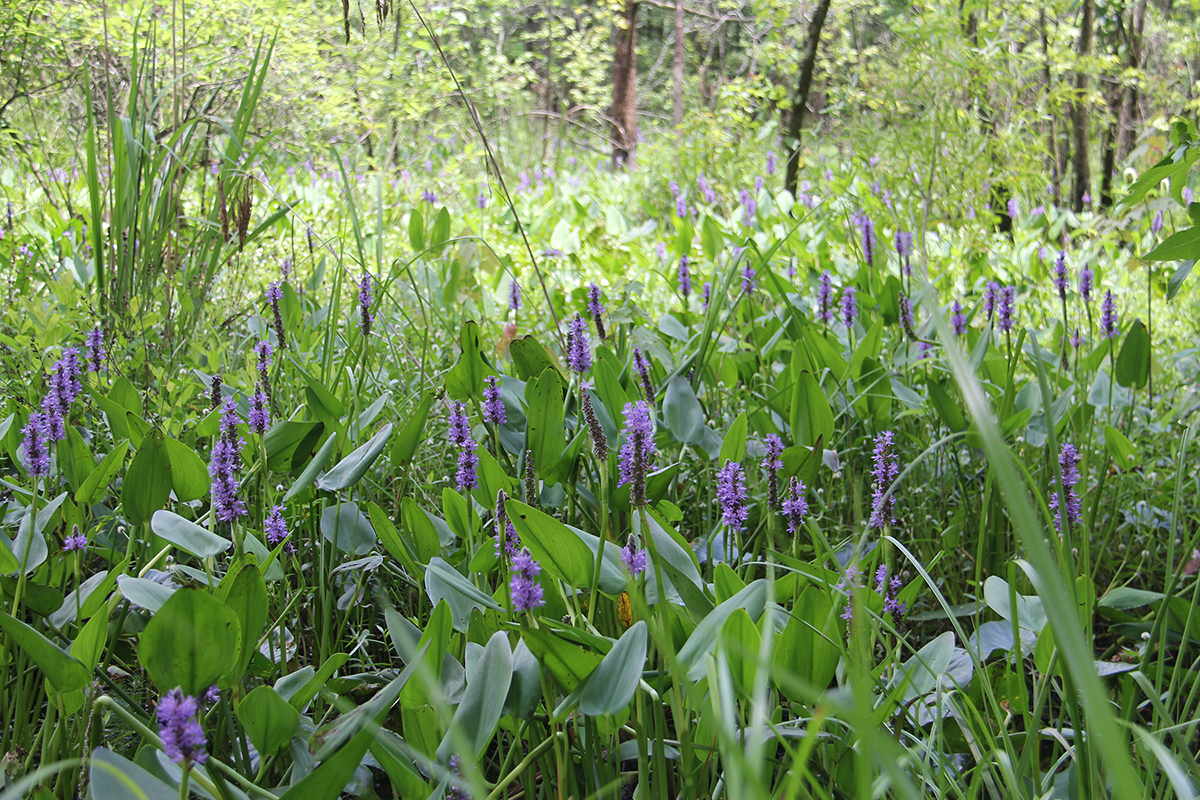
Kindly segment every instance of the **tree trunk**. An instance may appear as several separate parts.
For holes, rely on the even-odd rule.
[[[1124,160],[1132,150],[1137,138],[1137,129],[1140,123],[1140,117],[1138,108],[1139,98],[1138,84],[1136,77],[1126,92],[1121,109],[1118,154],[1118,159]],[[1128,67],[1135,72],[1141,69],[1141,53],[1147,3],[1146,0],[1139,0],[1133,11],[1129,38]]]
[[[684,29],[683,0],[676,0],[674,11],[674,57],[672,73],[673,86],[672,91],[673,108],[672,119],[673,126],[677,127],[681,125],[683,120],[683,92],[684,70]]]
[[[1047,99],[1047,105],[1049,124],[1048,135],[1048,151],[1047,156],[1051,195],[1055,205],[1061,204],[1062,196],[1061,186],[1062,176],[1065,171],[1066,158],[1059,145],[1059,137],[1055,110],[1052,105],[1052,78],[1045,10],[1039,10],[1039,30],[1043,53],[1043,74]]]
[[[1074,94],[1071,109],[1073,136],[1073,170],[1074,184],[1072,188],[1072,207],[1077,214],[1083,210],[1085,196],[1090,197],[1089,132],[1089,108],[1086,100],[1087,84],[1087,73],[1081,68],[1076,71],[1074,83]],[[1077,55],[1084,60],[1090,55],[1093,35],[1095,0],[1084,0],[1080,34],[1078,42]]]
[[[795,197],[801,149],[801,133],[807,108],[808,97],[812,83],[820,37],[830,6],[830,0],[820,0],[808,28],[793,105],[788,127],[788,136],[790,149],[786,168],[785,181],[786,189]]]
[[[637,138],[636,87],[636,23],[638,4],[635,0],[624,0],[624,10],[617,22],[617,26],[614,32],[615,42],[613,78],[613,103],[612,112],[614,145],[612,156],[614,169],[622,165],[628,168],[633,166]]]

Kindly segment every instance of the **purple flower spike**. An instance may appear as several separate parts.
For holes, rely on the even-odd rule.
[[[777,169],[777,161],[775,151],[770,151],[767,156],[766,163],[766,171],[768,175],[774,175]]]
[[[1015,299],[1015,287],[1009,286],[1001,287],[999,299],[999,327],[1002,332],[1009,333],[1013,329],[1014,323]]]
[[[270,425],[270,411],[267,397],[260,387],[252,396],[248,420],[250,429],[255,433],[262,435]]]
[[[744,214],[743,219],[743,223],[747,225],[751,225],[756,216],[757,210],[757,202],[753,195],[749,190],[744,189],[739,192],[740,199]]]
[[[1062,301],[1066,301],[1069,282],[1066,261],[1066,254],[1064,250],[1060,250],[1056,259],[1054,270],[1053,284],[1056,291]]]
[[[619,449],[619,472],[618,487],[630,484],[630,504],[636,507],[646,504],[645,487],[645,478],[656,450],[653,435],[654,428],[649,405],[644,400],[626,404],[624,408],[625,426],[623,433],[624,442]]]
[[[710,305],[712,292],[712,286],[711,282],[705,282],[702,287],[702,310],[706,312],[708,311]]]
[[[221,407],[220,432],[211,452],[209,468],[213,512],[218,521],[230,522],[247,514],[244,503],[238,498],[238,474],[241,468],[241,449],[244,443],[236,430],[236,400],[231,396],[224,398]]]
[[[680,293],[686,302],[691,292],[691,278],[689,270],[689,260],[687,256],[682,256],[679,261],[678,268],[678,284]]]
[[[527,549],[522,549],[512,560],[512,577],[510,583],[510,594],[514,609],[519,612],[529,611],[545,605],[542,588],[536,577],[541,573],[541,567]]]
[[[755,281],[756,275],[756,270],[747,262],[743,268],[742,273],[742,291],[748,295],[754,292],[756,285]]]
[[[461,449],[472,439],[469,420],[463,403],[455,401],[452,406],[449,424],[449,437],[452,444],[456,447]]]
[[[373,318],[370,309],[373,302],[372,286],[373,286],[371,275],[368,273],[364,273],[359,283],[360,329],[364,338],[370,335]]]
[[[780,509],[779,498],[778,471],[783,468],[783,463],[780,457],[784,449],[784,444],[781,438],[775,434],[769,434],[763,439],[764,455],[762,465],[768,475],[768,504],[771,509]]]
[[[798,478],[792,477],[789,483],[787,494],[782,503],[782,512],[787,520],[787,529],[790,534],[795,534],[803,523],[808,513],[808,505],[805,495],[805,486]]]
[[[590,370],[592,365],[592,358],[588,339],[587,324],[581,315],[577,314],[569,323],[567,342],[567,366],[571,371],[582,374]]]
[[[1056,529],[1062,534],[1063,528],[1061,511],[1065,507],[1068,527],[1082,523],[1082,504],[1074,488],[1081,478],[1078,469],[1079,456],[1073,445],[1065,442],[1061,448],[1059,459],[1062,484],[1065,501],[1055,485],[1048,506],[1053,511]]]
[[[640,384],[642,388],[644,397],[646,401],[652,403],[656,395],[650,374],[650,364],[649,359],[640,348],[635,345],[633,349],[632,360],[633,366],[638,375]]]
[[[515,277],[511,279],[509,287],[509,310],[515,313],[518,312],[521,306],[521,288],[520,284]]]
[[[967,322],[964,310],[960,302],[956,300],[953,304],[951,319],[951,324],[955,334],[961,336],[965,334],[967,330]]]
[[[829,271],[825,270],[818,280],[818,293],[817,297],[818,307],[818,319],[825,325],[831,324],[834,320],[834,309],[832,295],[832,278]]]
[[[1160,234],[1163,227],[1164,219],[1162,211],[1158,210],[1153,220],[1151,226],[1152,234],[1156,236]]]
[[[635,579],[647,569],[647,554],[645,550],[638,548],[636,537],[630,535],[625,546],[620,550],[619,554],[622,562],[630,573]]]
[[[864,261],[869,265],[873,265],[875,252],[875,231],[873,221],[865,212],[861,212],[853,217],[854,224],[858,226],[860,235],[860,240]]]
[[[99,372],[107,358],[102,327],[97,323],[88,333],[85,340],[88,353],[91,371]]]
[[[81,551],[87,550],[88,542],[87,536],[81,533],[78,525],[73,525],[71,535],[67,536],[64,540],[62,548],[64,552]]]
[[[722,521],[729,528],[740,531],[748,518],[747,493],[743,469],[739,463],[728,460],[717,474],[716,495],[721,507]]]
[[[856,296],[856,289],[852,286],[848,286],[843,291],[841,302],[841,311],[842,321],[848,329],[852,327],[858,315],[858,306]]]
[[[1085,267],[1080,271],[1079,292],[1085,303],[1090,303],[1092,298],[1091,296],[1094,285],[1094,272],[1089,268]]]
[[[587,311],[596,327],[599,338],[603,341],[606,337],[605,329],[603,319],[606,310],[601,301],[601,291],[597,284],[591,283],[588,289]]]
[[[888,491],[899,474],[899,464],[892,449],[894,442],[894,434],[890,431],[883,431],[876,437],[873,455],[874,466],[872,472],[874,487],[871,516],[869,521],[870,527],[881,528],[890,526],[895,523],[894,513],[895,499]]]
[[[486,385],[483,391],[483,417],[486,422],[497,425],[505,424],[507,420],[506,411],[502,397],[500,380],[494,376],[488,376],[485,381]]]
[[[1114,296],[1111,290],[1106,290],[1106,294],[1101,306],[1101,328],[1105,337],[1110,340],[1114,338],[1118,335],[1117,315]]]
[[[159,701],[156,713],[161,728],[159,734],[163,742],[164,750],[170,759],[176,763],[193,762],[201,765],[207,760],[206,741],[203,730],[196,718],[199,708],[196,698],[182,695],[181,689],[177,687],[168,693]]]
[[[270,514],[264,521],[264,535],[269,546],[273,548],[286,541],[283,552],[287,554],[296,554],[296,548],[290,537],[286,521],[282,514],[284,507],[280,505],[275,505]]]

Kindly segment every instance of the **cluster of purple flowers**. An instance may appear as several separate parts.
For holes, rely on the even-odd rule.
[[[197,719],[199,704],[195,697],[183,695],[181,689],[176,687],[161,698],[157,706],[156,713],[160,728],[159,735],[163,742],[164,750],[170,759],[176,763],[192,763],[203,764],[207,759],[205,734]]]
[[[652,459],[656,451],[653,435],[653,423],[649,406],[646,401],[638,401],[631,403],[626,402],[624,409],[625,426],[623,432],[624,441],[619,450],[619,476],[617,486],[630,485],[630,502],[634,507],[645,505],[646,501],[645,488],[645,480]]]
[[[1055,290],[1062,302],[1066,303],[1069,281],[1065,250],[1059,250],[1054,267],[1053,283]]]
[[[959,301],[955,300],[952,307],[951,324],[955,334],[961,336],[965,334],[967,330],[967,322],[965,312],[963,307]]]
[[[1152,234],[1156,236],[1160,234],[1163,227],[1164,218],[1163,217],[1163,213],[1160,209],[1156,214],[1152,221],[1151,228]]]
[[[986,288],[983,300],[984,312],[986,320],[990,321],[993,319],[1000,292],[1000,284],[995,281],[989,281]]]
[[[861,211],[852,218],[853,223],[859,228],[860,240],[864,261],[869,265],[873,265],[876,245],[874,224],[869,215]]]
[[[236,428],[237,420],[235,399],[230,395],[222,401],[219,433],[211,452],[209,470],[211,486],[213,513],[218,521],[231,522],[247,514],[245,506],[238,496],[238,474],[241,469],[241,451],[244,441],[238,434]]]
[[[519,310],[521,306],[521,285],[514,276],[510,281],[509,288],[509,298],[508,307],[515,315]]]
[[[103,331],[98,322],[87,334],[85,338],[85,342],[89,358],[91,371],[96,372],[100,371],[104,363],[107,359]]]
[[[907,276],[911,275],[911,258],[913,254],[914,244],[914,238],[911,232],[897,230],[895,237],[895,245],[900,262],[901,261],[903,274]]]
[[[907,604],[897,600],[897,594],[903,582],[898,575],[893,575],[889,581],[887,565],[882,563],[875,573],[875,592],[884,599],[883,612],[891,616],[893,626],[899,628],[907,609]]]
[[[78,525],[73,525],[71,534],[64,539],[62,548],[64,552],[78,551],[82,551],[87,548],[88,542],[86,535],[82,534]]]
[[[283,551],[288,554],[296,554],[296,548],[290,536],[286,521],[282,514],[284,507],[280,505],[275,505],[270,513],[264,521],[264,535],[269,546],[274,547],[278,546],[281,542],[285,542]]]
[[[432,205],[437,203],[438,199],[436,193],[429,189],[425,189],[422,193],[422,199],[423,201]]]
[[[817,302],[818,306],[818,318],[822,323],[827,325],[832,323],[834,319],[834,309],[832,293],[832,277],[829,271],[825,270],[818,280]]]
[[[998,310],[1000,331],[1007,333],[1011,332],[1014,326],[1014,317],[1016,293],[1015,287],[1011,286],[1005,286],[1001,288],[999,295],[999,306]]]
[[[644,397],[646,401],[652,403],[656,395],[650,376],[650,366],[649,359],[641,349],[635,345],[633,349],[632,362],[634,368],[639,378],[639,382],[643,392]]]
[[[567,341],[567,366],[571,371],[581,374],[590,370],[593,363],[588,339],[587,324],[581,315],[577,314],[569,323]]]
[[[512,558],[512,576],[509,587],[514,609],[519,612],[530,611],[545,604],[542,588],[537,578],[541,571],[540,565],[533,558],[528,549],[523,549]]]
[[[587,294],[587,310],[589,315],[592,319],[597,331],[598,336],[602,341],[606,339],[606,334],[603,319],[606,310],[601,301],[601,291],[599,287],[596,283],[590,283]]]
[[[707,181],[704,175],[699,174],[696,180],[697,186],[704,198],[705,202],[710,205],[716,201],[716,193]]]
[[[77,348],[67,347],[52,368],[48,388],[41,405],[41,411],[31,413],[27,425],[22,429],[23,439],[21,446],[29,473],[34,476],[49,475],[51,461],[50,448],[52,442],[66,439],[66,423],[71,406],[82,390],[82,376],[84,368]],[[88,335],[89,348],[96,357],[91,363],[96,364],[102,362],[105,358],[102,335],[97,326]]]
[[[1114,296],[1111,290],[1107,290],[1101,306],[1101,328],[1105,337],[1110,340],[1116,337],[1118,333],[1117,316]]]
[[[900,472],[898,461],[892,449],[894,442],[894,434],[890,431],[883,431],[876,437],[873,455],[873,468],[872,473],[874,488],[871,513],[869,523],[871,527],[881,528],[893,525],[895,521],[894,515],[895,501],[894,496],[888,492]]]
[[[685,255],[680,258],[678,265],[678,282],[679,290],[686,304],[687,299],[691,292],[691,278],[689,268],[689,258]]]
[[[483,405],[482,410],[483,418],[486,422],[496,425],[506,424],[507,418],[506,409],[502,397],[500,380],[495,376],[488,376],[485,380],[485,386],[482,393]]]
[[[747,261],[742,270],[742,291],[748,295],[754,292],[756,285],[756,269]]]
[[[858,307],[855,287],[848,286],[844,288],[841,300],[841,315],[842,321],[849,330],[858,316]]]
[[[631,534],[628,538],[625,546],[620,550],[619,555],[626,568],[630,573],[635,579],[647,569],[647,554],[645,550],[639,548],[636,538]]]
[[[746,503],[748,497],[745,482],[744,471],[738,462],[727,460],[717,474],[716,496],[721,507],[722,520],[725,526],[734,530],[741,530],[748,518],[748,510]]]
[[[281,313],[280,305],[283,295],[280,281],[273,281],[268,286],[266,293],[266,298],[271,308],[273,317],[273,326],[275,331],[278,347],[286,347],[285,329]]]
[[[846,567],[844,577],[834,586],[834,590],[844,595],[847,600],[843,613],[839,616],[849,624],[853,621],[853,591],[860,586],[859,581],[862,575],[855,563]]]
[[[1079,292],[1085,303],[1090,303],[1092,299],[1092,293],[1094,286],[1094,275],[1093,270],[1085,266],[1080,272],[1079,287]]]
[[[456,400],[452,407],[449,424],[449,436],[452,444],[459,449],[456,473],[456,486],[461,493],[477,488],[479,484],[477,471],[478,467],[477,445],[472,436],[464,404]]]
[[[364,273],[359,282],[360,329],[364,338],[370,335],[373,318],[370,308],[373,302],[372,285],[372,279],[370,273]]]
[[[769,151],[767,156],[765,169],[768,175],[774,175],[777,169],[777,159],[774,151]]]
[[[906,335],[910,340],[917,340],[915,321],[910,301],[906,293],[901,290],[898,294],[898,310],[899,320]]]
[[[1064,497],[1055,489],[1049,501],[1049,508],[1053,510],[1056,529],[1061,533],[1063,529],[1062,508],[1066,510],[1067,526],[1082,523],[1081,502],[1074,488],[1081,478],[1078,469],[1079,456],[1074,446],[1065,442],[1060,449],[1059,463]]]
[[[752,220],[756,217],[757,209],[757,202],[754,195],[750,190],[742,189],[739,194],[740,200],[743,210],[743,223],[747,225],[752,224]]]
[[[768,488],[768,504],[771,509],[780,509],[778,475],[783,466],[781,455],[784,449],[784,444],[781,438],[775,434],[769,434],[763,439],[764,456],[762,465],[767,474]]]
[[[782,512],[787,521],[787,529],[790,534],[795,534],[803,523],[809,510],[805,494],[806,488],[803,482],[794,476],[790,480],[788,490],[782,504]]]
[[[702,311],[707,312],[710,306],[712,291],[712,286],[711,282],[705,282],[702,287],[701,299],[702,301]]]

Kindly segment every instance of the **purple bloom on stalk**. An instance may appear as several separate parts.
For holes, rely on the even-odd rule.
[[[282,515],[284,507],[276,504],[264,522],[264,532],[268,545],[273,548],[286,541],[283,552],[289,554],[297,553],[294,543],[289,539],[289,532],[286,521]]]
[[[55,398],[53,394],[48,394],[43,400],[43,429],[46,439],[51,442],[61,441],[66,438],[66,427],[61,413],[55,406]]]
[[[858,308],[856,296],[856,289],[852,286],[848,286],[843,291],[841,302],[841,310],[842,320],[848,329],[851,328],[855,320],[858,316]]]
[[[930,357],[935,345],[931,341],[922,340],[918,342],[918,360],[924,360]]]
[[[1014,198],[1010,198],[1007,202],[1007,208],[1008,216],[1015,221],[1019,215],[1019,206],[1017,200]]]
[[[636,578],[647,569],[647,554],[645,550],[637,547],[637,542],[634,536],[630,535],[625,546],[618,552],[621,560],[632,577]]]
[[[1111,290],[1106,290],[1106,294],[1101,306],[1101,326],[1104,336],[1110,340],[1116,337],[1118,333],[1116,308],[1115,307],[1115,299]]]
[[[832,278],[829,271],[825,270],[818,280],[818,291],[817,295],[818,309],[818,318],[822,323],[827,325],[833,322],[834,318],[834,314],[832,296]]]
[[[656,451],[653,435],[653,423],[649,406],[646,401],[637,401],[633,403],[626,403],[624,408],[625,426],[623,432],[624,441],[619,450],[619,475],[617,487],[630,484],[630,503],[634,506],[646,505],[645,480],[652,458]]]
[[[82,390],[81,378],[83,369],[79,359],[79,352],[77,348],[64,348],[61,357],[54,365],[49,382],[49,389],[43,405],[47,410],[65,418],[68,414],[70,406]]]
[[[689,268],[689,260],[687,256],[682,256],[679,261],[678,268],[678,282],[679,290],[685,301],[689,297],[691,290],[691,278]]]
[[[768,175],[774,175],[777,169],[777,161],[775,151],[770,151],[767,156],[766,163],[766,171]]]
[[[452,405],[449,423],[449,437],[451,442],[455,447],[462,448],[472,439],[469,420],[466,413],[465,406],[462,402],[456,401]]]
[[[1082,339],[1080,329],[1076,327],[1070,341],[1073,348],[1077,350],[1081,347],[1082,343]]]
[[[743,268],[742,273],[742,291],[746,294],[751,294],[755,289],[756,270],[747,262]]]
[[[1059,492],[1056,485],[1052,482],[1053,492],[1049,502],[1050,509],[1054,511],[1055,528],[1061,533],[1063,528],[1061,510],[1065,507],[1068,526],[1082,522],[1081,502],[1074,488],[1080,480],[1078,469],[1079,456],[1073,445],[1065,442],[1061,448],[1059,459],[1063,492],[1065,493],[1065,501]]]
[[[248,420],[250,429],[257,434],[264,434],[270,425],[270,412],[269,405],[265,392],[260,388],[252,395]]]
[[[697,185],[704,197],[706,203],[711,204],[716,201],[716,194],[715,192],[705,178],[703,174],[699,174],[696,180]]]
[[[1060,250],[1056,259],[1054,270],[1053,284],[1056,291],[1062,301],[1066,301],[1069,282],[1066,263],[1066,254],[1064,250]]]
[[[489,199],[487,193],[481,192],[477,195],[476,202],[477,208],[481,210],[486,209],[489,203]]]
[[[456,485],[458,490],[464,493],[479,487],[478,476],[477,472],[479,463],[476,442],[470,441],[468,445],[461,450],[457,459],[456,478]]]
[[[904,292],[901,290],[898,294],[898,316],[902,327],[909,339],[916,340],[917,336],[915,328],[915,321],[910,300]]]
[[[254,345],[254,352],[258,370],[260,374],[265,373],[271,367],[273,352],[273,348],[268,340],[261,340]]]
[[[64,552],[81,551],[85,550],[88,545],[88,540],[86,536],[80,532],[78,525],[73,525],[71,535],[67,536],[64,540],[62,548]]]
[[[860,572],[856,565],[852,564],[846,567],[845,576],[834,586],[834,590],[842,594],[848,599],[841,618],[849,624],[853,621],[853,590],[859,588]]]
[[[1002,332],[1009,333],[1012,329],[1014,325],[1015,297],[1015,287],[1009,286],[1001,287],[999,301],[999,327]]]
[[[518,312],[521,306],[521,286],[514,276],[509,283],[509,300],[508,309],[515,313]]]
[[[1151,228],[1152,234],[1156,236],[1161,232],[1164,220],[1162,211],[1160,209],[1156,214],[1152,221]]]
[[[1094,273],[1090,268],[1085,267],[1080,271],[1079,292],[1085,303],[1091,303],[1091,295],[1094,285]]]
[[[427,189],[422,191],[422,200],[430,204],[436,204],[438,199],[436,194],[431,190]]]
[[[647,402],[653,402],[656,393],[650,377],[650,368],[649,359],[640,348],[635,345],[633,349],[632,361],[635,371],[637,372],[644,397]]]
[[[522,549],[512,560],[512,570],[513,574],[510,583],[510,594],[514,609],[519,612],[530,611],[545,604],[542,588],[536,577],[541,573],[541,567],[527,549]]]
[[[784,448],[784,444],[781,438],[775,434],[768,434],[763,441],[764,451],[763,468],[767,471],[768,481],[768,503],[770,508],[779,509],[779,498],[778,475],[779,470],[783,468],[783,463],[780,457]]]
[[[871,516],[869,520],[870,527],[881,528],[893,525],[895,521],[894,515],[895,499],[888,492],[899,473],[899,464],[892,449],[894,442],[894,434],[890,431],[883,431],[876,437],[873,458],[874,465],[872,472],[874,487]]]
[[[688,209],[684,195],[679,195],[676,199],[675,212],[677,217],[684,220],[688,214]]]
[[[860,240],[864,261],[869,265],[873,265],[875,250],[875,231],[873,222],[869,216],[864,212],[855,215],[852,219],[855,225],[859,226]]]
[[[181,689],[177,687],[162,697],[158,704],[156,712],[158,721],[161,727],[159,734],[164,746],[164,750],[170,759],[176,763],[192,762],[203,764],[207,760],[206,741],[203,731],[196,717],[199,709],[196,698],[182,695]]]
[[[702,293],[701,297],[702,301],[702,310],[707,312],[711,301],[712,287],[711,282],[705,282],[702,287]]]
[[[752,219],[756,216],[757,208],[757,203],[754,197],[750,191],[744,189],[740,191],[740,201],[742,205],[744,213],[744,224],[750,225]]]
[[[960,336],[965,334],[967,330],[967,322],[964,310],[960,302],[955,299],[952,308],[951,324],[955,334]]]
[[[893,576],[889,581],[887,566],[882,563],[875,574],[875,592],[884,599],[883,612],[890,615],[894,627],[898,627],[907,611],[907,604],[897,600],[897,593],[902,584],[899,576]]]
[[[85,341],[88,353],[91,371],[98,372],[107,358],[102,327],[98,323],[87,333]]]
[[[673,198],[676,198],[680,195],[681,189],[679,185],[676,181],[673,180],[669,182],[669,190]]]
[[[500,380],[494,376],[488,376],[485,380],[485,386],[483,390],[483,406],[482,413],[485,421],[493,424],[500,425],[507,422],[506,411],[502,397]]]
[[[247,514],[244,504],[237,496],[238,486],[237,476],[241,468],[241,449],[244,443],[236,431],[236,402],[232,396],[223,399],[221,407],[220,433],[212,448],[209,467],[213,512],[218,521],[230,522]]]
[[[281,281],[272,281],[268,286],[265,294],[266,298],[269,303],[276,304],[282,300],[282,296]]]
[[[1000,285],[995,281],[989,281],[987,285],[983,301],[985,316],[989,322],[993,319],[1000,292]]]
[[[372,288],[372,279],[370,273],[364,273],[359,283],[360,329],[364,337],[369,336],[371,331],[371,326],[373,319],[370,309],[373,301]]]
[[[740,531],[748,518],[748,510],[746,506],[747,494],[743,469],[739,463],[727,460],[717,475],[716,496],[720,504],[723,523],[729,528]]]
[[[498,519],[494,528],[496,540],[495,543],[495,555],[499,557],[502,553],[510,559],[516,557],[521,548],[521,543],[519,535],[511,521],[504,519],[505,535],[501,538]]]
[[[911,257],[913,253],[913,233],[898,230],[895,235],[895,244],[898,256],[902,263],[902,268],[905,275],[911,275]]]
[[[592,364],[586,322],[581,315],[577,314],[569,323],[567,342],[567,364],[569,369],[577,373],[581,374],[591,369]]]
[[[803,523],[808,513],[808,505],[805,495],[805,485],[797,478],[793,476],[790,480],[787,493],[782,503],[782,512],[787,520],[787,529],[790,534],[795,534]]]
[[[754,191],[755,195],[761,193],[764,186],[764,181],[762,176],[756,176],[755,181],[755,189]]]
[[[604,340],[606,336],[603,318],[606,310],[601,301],[601,291],[596,283],[590,283],[587,294],[587,310],[595,325],[600,339]]]

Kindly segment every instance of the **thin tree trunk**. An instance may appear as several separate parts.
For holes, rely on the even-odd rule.
[[[1140,123],[1138,106],[1139,100],[1138,84],[1136,78],[1127,90],[1122,104],[1118,151],[1118,158],[1124,160],[1132,150],[1137,137],[1137,129]],[[1135,72],[1141,69],[1142,44],[1147,4],[1147,0],[1138,0],[1133,12],[1130,34],[1128,67]]]
[[[1048,136],[1048,169],[1052,197],[1055,205],[1060,204],[1062,199],[1061,182],[1066,160],[1060,149],[1055,110],[1052,104],[1052,77],[1045,9],[1039,10],[1039,30],[1043,52],[1043,74],[1046,89],[1049,125]]]
[[[677,127],[681,125],[683,120],[683,92],[684,70],[684,13],[683,0],[676,0],[674,12],[674,57],[672,73],[673,86],[672,91],[673,108],[672,119],[673,126]]]
[[[801,134],[814,72],[820,37],[832,0],[820,0],[808,27],[793,105],[788,128],[790,147],[786,169],[785,182],[786,189],[795,197],[801,149]]]
[[[614,32],[615,41],[613,81],[613,106],[612,110],[614,146],[612,156],[614,169],[622,165],[632,169],[637,139],[636,86],[636,32],[638,3],[634,0],[625,0],[624,9]]]
[[[1072,188],[1072,208],[1078,213],[1083,210],[1085,196],[1090,196],[1089,133],[1089,110],[1086,98],[1087,86],[1087,74],[1082,66],[1076,71],[1074,83],[1074,94],[1071,110],[1073,137],[1073,170],[1074,184]],[[1084,0],[1080,34],[1078,42],[1077,54],[1081,60],[1090,56],[1093,36],[1095,0]]]

